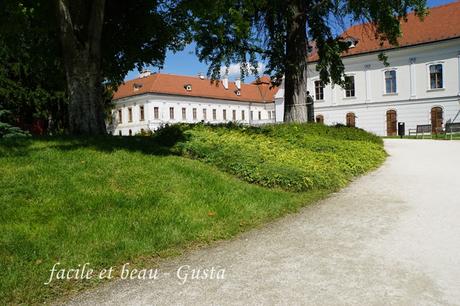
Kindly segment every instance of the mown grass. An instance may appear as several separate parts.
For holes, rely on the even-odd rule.
[[[114,137],[87,139],[67,139],[63,138],[6,140],[0,142],[0,304],[39,303],[94,284],[98,281],[56,281],[46,286],[53,264],[60,261],[61,267],[70,268],[89,262],[95,270],[134,261],[138,266],[149,265],[159,256],[165,256],[193,245],[229,238],[243,231],[298,209],[327,195],[357,175],[376,167],[383,161],[385,154],[379,140],[370,135],[354,129],[319,127],[315,125],[298,125],[258,128],[232,128],[199,126],[166,129],[153,137]]]

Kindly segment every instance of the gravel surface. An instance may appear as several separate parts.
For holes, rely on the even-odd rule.
[[[159,278],[154,280],[116,280],[72,298],[68,305],[132,305],[203,304],[207,305],[246,304],[377,305],[460,305],[460,141],[402,140],[385,140],[385,146],[390,156],[380,169],[355,181],[340,192],[317,204],[307,207],[297,214],[290,215],[264,227],[244,234],[233,240],[216,244],[161,263],[158,269]],[[212,269],[220,270],[219,280],[215,272],[212,279],[192,279],[192,269]],[[188,279],[182,284],[182,280],[188,272]],[[199,276],[205,278],[202,270]]]

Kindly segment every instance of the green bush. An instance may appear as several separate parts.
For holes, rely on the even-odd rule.
[[[31,135],[28,132],[24,131],[17,127],[13,126],[7,122],[10,115],[10,112],[6,110],[0,108],[0,138],[22,137],[29,136]]]
[[[265,187],[278,187],[291,191],[304,191],[314,189],[330,188],[335,189],[339,188],[355,177],[375,168],[382,163],[386,155],[383,149],[382,140],[378,137],[359,129],[340,126],[329,127],[317,124],[290,124],[272,125],[260,127],[247,127],[239,125],[223,125],[215,126],[199,124],[195,125],[186,125],[182,124],[167,127],[159,130],[157,138],[161,144],[174,145],[173,150],[179,154],[207,162],[248,182],[258,184]]]

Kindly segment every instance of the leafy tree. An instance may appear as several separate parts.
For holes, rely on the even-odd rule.
[[[336,23],[341,23],[346,19],[356,22],[369,22],[376,36],[382,41],[397,45],[397,39],[400,35],[400,20],[405,18],[409,11],[415,10],[419,17],[424,17],[426,1],[422,0],[266,0],[205,0],[198,2],[190,0],[189,4],[196,21],[193,27],[199,58],[210,64],[208,74],[215,78],[220,77],[220,68],[223,62],[227,66],[232,62],[242,62],[242,77],[256,70],[258,56],[269,62],[266,73],[271,74],[276,84],[285,76],[285,121],[307,121],[306,98],[307,58],[309,49],[314,47],[319,57],[317,69],[323,82],[344,85],[344,67],[339,55],[349,47],[343,37],[335,35]]]
[[[52,123],[54,131],[65,126],[65,118],[61,113],[65,112],[66,107],[64,74],[56,53],[57,41],[52,35],[53,30],[47,20],[39,17],[43,8],[39,6],[33,1],[20,1],[22,2],[3,0],[0,5],[0,107],[8,111],[14,120],[10,120],[11,124],[27,125],[38,119]]]
[[[144,0],[126,1],[104,0],[54,0],[56,4],[60,41],[61,39],[62,61],[65,68],[69,98],[69,114],[70,132],[74,134],[102,134],[106,132],[104,117],[104,107],[101,101],[103,82],[116,85],[120,83],[127,72],[136,66],[140,69],[143,65],[151,65],[162,66],[167,48],[177,50],[185,40],[184,32],[186,24],[181,15],[175,12],[175,2],[164,0]]]
[[[50,111],[55,115],[68,114],[68,118],[65,123],[72,134],[104,134],[109,91],[121,83],[125,75],[136,66],[139,70],[146,65],[162,66],[167,49],[178,50],[187,40],[187,31],[186,15],[180,14],[176,9],[178,1],[160,0],[139,0],[127,1],[105,0],[25,0],[21,1],[3,0],[0,4],[0,79],[2,104],[16,107],[14,112],[22,115],[32,111],[45,117],[43,110]],[[69,101],[63,105],[62,101]]]

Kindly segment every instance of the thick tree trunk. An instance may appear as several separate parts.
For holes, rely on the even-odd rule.
[[[86,134],[99,135],[106,134],[106,127],[104,117],[104,109],[102,103],[102,96],[101,79],[99,69],[97,63],[89,63],[89,59],[85,52],[80,52],[80,56],[69,64],[66,68],[67,81],[69,96],[69,125],[71,134],[76,135]]]
[[[307,48],[306,23],[307,19],[306,14],[306,1],[302,0],[293,0],[288,4],[290,13],[287,22],[286,55],[285,88],[285,102],[284,122],[307,122],[307,108],[306,103],[307,95],[306,91],[307,71]]]
[[[84,12],[88,18],[73,18],[68,1],[69,0],[57,0],[61,41],[64,65],[66,72],[67,85],[69,93],[69,123],[70,133],[74,135],[79,135],[86,134],[97,135],[106,134],[106,127],[104,117],[104,110],[102,96],[101,55],[101,36],[104,16],[105,0],[93,0],[89,12]],[[85,8],[84,0],[80,0],[73,3],[76,7]],[[74,24],[74,20],[89,20],[87,24]],[[82,29],[87,31],[82,35]],[[82,14],[80,11],[76,10],[78,14]]]

